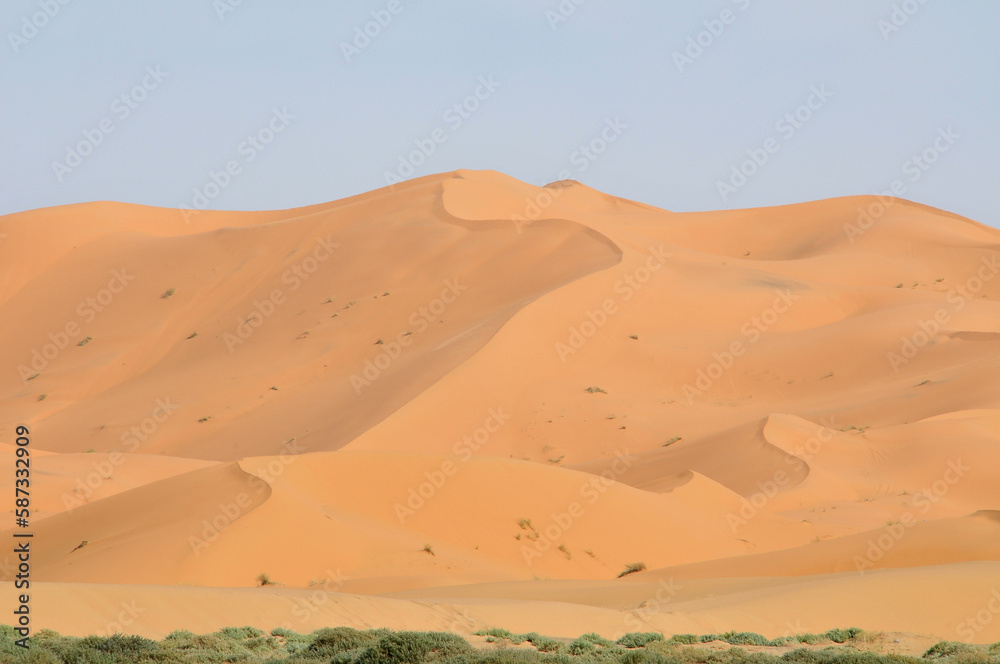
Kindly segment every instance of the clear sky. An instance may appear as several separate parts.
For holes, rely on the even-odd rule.
[[[117,200],[169,207],[272,210],[329,201],[384,186],[392,180],[463,168],[498,170],[537,185],[569,176],[603,191],[677,211],[753,207],[888,190],[895,181],[903,196],[1000,227],[1000,37],[1000,3],[995,0],[463,0],[281,0],[4,0],[0,13],[0,213],[91,200]]]

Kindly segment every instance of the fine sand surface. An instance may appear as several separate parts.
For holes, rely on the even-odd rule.
[[[678,214],[610,196],[570,181],[535,187],[494,172],[462,171],[419,179],[334,203],[276,212],[182,212],[115,203],[81,204],[1,216],[0,277],[0,491],[11,497],[1,526],[12,539],[15,426],[31,428],[32,625],[71,634],[120,631],[158,637],[177,629],[208,631],[231,624],[306,631],[330,624],[469,632],[493,626],[571,638],[583,633],[757,631],[770,637],[853,626],[929,640],[1000,642],[1000,230],[900,199],[857,197],[754,210]],[[0,556],[3,600],[13,604],[16,557]],[[874,209],[876,223],[858,227],[859,210]],[[645,570],[617,578],[633,562]]]

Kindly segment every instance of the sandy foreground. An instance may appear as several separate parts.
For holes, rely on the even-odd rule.
[[[613,197],[570,181],[535,187],[494,172],[459,171],[420,179],[333,203],[286,211],[197,213],[113,203],[68,205],[0,217],[1,284],[0,494],[8,496],[3,538],[14,539],[15,426],[31,429],[32,626],[78,635],[119,631],[159,638],[176,629],[209,631],[233,624],[310,631],[328,625],[470,632],[492,626],[570,638],[583,633],[756,631],[769,637],[847,627],[979,643],[1000,639],[1000,230],[901,199],[857,197],[754,210],[678,214]],[[0,558],[3,602],[14,606],[15,555]],[[638,562],[644,571],[617,577]]]

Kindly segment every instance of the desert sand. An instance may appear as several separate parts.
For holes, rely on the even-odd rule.
[[[422,178],[333,203],[285,211],[196,213],[103,201],[0,216],[2,347],[0,493],[13,496],[15,426],[31,428],[34,625],[76,635],[119,631],[159,638],[175,629],[209,631],[229,624],[305,631],[328,625],[471,631],[492,626],[570,638],[583,633],[756,631],[770,637],[848,626],[984,644],[1000,637],[1000,230],[901,199],[854,197],[751,210],[679,214],[607,195],[571,181],[536,187],[495,172],[461,171]],[[0,564],[5,601],[13,602],[13,553]],[[12,497],[2,525],[8,542],[15,526]],[[636,562],[643,570],[617,578]]]

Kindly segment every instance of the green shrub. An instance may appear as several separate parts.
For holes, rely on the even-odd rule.
[[[571,655],[580,655],[598,652],[615,647],[614,643],[596,633],[589,633],[581,636],[570,644],[568,651]]]
[[[265,634],[262,630],[248,626],[243,627],[224,627],[215,633],[222,638],[241,642],[253,638],[264,636]]]
[[[661,653],[644,649],[635,649],[626,652],[620,659],[621,664],[678,664],[679,661]]]
[[[832,629],[824,633],[822,636],[836,643],[844,643],[864,635],[864,630],[853,627],[852,628],[842,629]]]
[[[84,648],[117,656],[140,656],[158,649],[157,643],[149,639],[139,636],[126,636],[117,634],[108,637],[92,636],[85,637],[79,641],[79,645]]]
[[[923,655],[923,659],[936,659],[980,652],[979,649],[964,643],[949,641],[942,641],[929,648]]]
[[[675,634],[668,640],[673,643],[686,644],[694,644],[699,642],[698,636],[693,634]]]
[[[745,632],[728,632],[719,636],[716,638],[732,645],[772,646],[771,640],[757,633]]]
[[[562,644],[554,639],[542,636],[535,632],[532,632],[527,634],[521,635],[524,641],[531,643],[539,652],[555,652],[561,649]]]
[[[514,634],[507,630],[498,628],[493,628],[486,630],[481,630],[474,633],[474,635],[487,637],[485,641],[492,643],[499,639],[508,640],[517,646],[525,640],[523,636]]]
[[[618,644],[627,648],[640,648],[644,647],[649,643],[655,641],[664,641],[663,635],[657,632],[633,632],[625,635],[618,639]]]
[[[312,641],[302,654],[307,657],[328,658],[339,653],[374,646],[383,635],[370,631],[363,631],[347,627],[322,628],[311,635]]]
[[[240,656],[244,658],[250,655],[249,650],[241,643],[235,639],[222,637],[219,632],[211,634],[199,635],[183,630],[171,633],[162,643],[161,647],[169,653],[185,658],[189,661],[206,662],[238,661],[232,658]]]
[[[357,664],[419,664],[430,661],[440,660],[451,656],[470,652],[472,648],[465,640],[455,634],[428,632],[396,632],[385,636],[362,653],[356,660]]]

